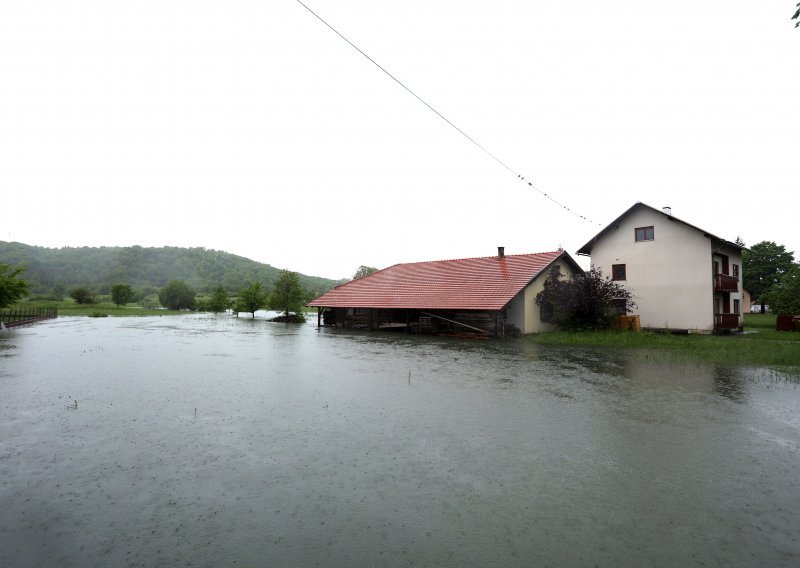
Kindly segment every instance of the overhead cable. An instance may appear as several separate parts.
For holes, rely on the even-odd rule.
[[[587,222],[594,223],[591,219],[578,213],[565,205],[561,203],[529,181],[521,174],[517,172],[479,143],[412,90],[406,85],[357,46],[308,6],[300,0],[295,0],[315,17],[348,44],[425,106],[496,162],[530,187],[561,208]]]

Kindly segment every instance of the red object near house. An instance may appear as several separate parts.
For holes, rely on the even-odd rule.
[[[777,316],[776,325],[776,330],[781,331],[794,331],[794,316],[790,314],[782,314]]]

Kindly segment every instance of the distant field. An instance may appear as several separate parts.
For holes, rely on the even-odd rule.
[[[133,303],[118,307],[110,301],[104,301],[94,304],[78,304],[71,298],[67,298],[62,301],[53,301],[43,300],[19,302],[8,309],[43,308],[56,308],[60,316],[126,317],[149,316],[156,315],[160,316],[186,314],[186,311],[167,310],[162,308],[144,307]],[[317,309],[305,307],[303,311],[315,314]],[[198,295],[197,300],[202,301],[208,298]]]
[[[70,298],[62,301],[21,301],[8,309],[39,308],[37,307],[57,308],[59,316],[92,316],[96,317],[111,316],[140,316],[163,315],[173,315],[180,314],[185,312],[162,309],[146,308],[133,304],[129,304],[119,307],[110,302],[102,302],[95,304],[79,304]]]

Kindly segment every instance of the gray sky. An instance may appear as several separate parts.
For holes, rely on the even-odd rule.
[[[501,244],[509,254],[578,248],[635,201],[672,208],[675,215],[726,239],[776,240],[800,255],[800,169],[800,32],[791,21],[795,0],[676,0],[667,4],[626,0],[454,2],[436,0],[393,2],[303,0],[312,9],[513,170],[593,223],[563,210],[509,172],[420,103],[293,0],[221,2],[59,1],[5,2],[0,9],[0,237],[39,246],[197,246],[226,251],[304,273],[335,278],[350,276],[360,264],[383,267],[400,262],[492,255]]]

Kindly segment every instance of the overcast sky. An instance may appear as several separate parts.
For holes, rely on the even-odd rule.
[[[187,246],[222,250],[307,274],[337,278],[350,276],[361,263],[382,268],[400,262],[492,255],[501,244],[509,255],[566,248],[571,254],[635,201],[672,208],[675,216],[729,240],[774,240],[800,255],[800,31],[790,19],[796,0],[675,0],[666,4],[637,0],[515,1],[303,1],[313,10],[507,166],[501,166],[358,53],[295,0],[216,2],[57,1],[3,2],[0,17],[0,239],[42,246]],[[520,174],[578,215],[565,211],[515,176]]]

